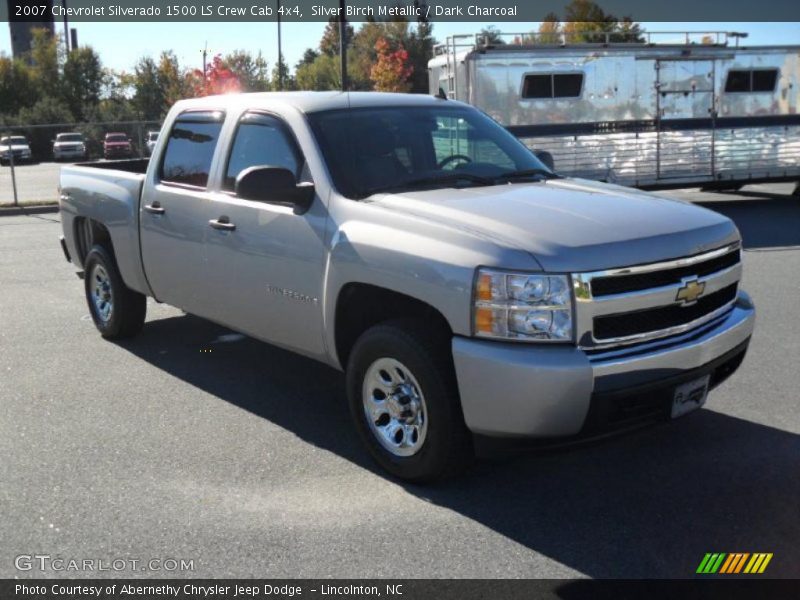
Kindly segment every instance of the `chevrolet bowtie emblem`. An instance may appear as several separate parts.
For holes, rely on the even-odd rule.
[[[705,291],[705,282],[699,282],[695,279],[687,282],[677,291],[676,301],[681,302],[685,305],[693,304]]]

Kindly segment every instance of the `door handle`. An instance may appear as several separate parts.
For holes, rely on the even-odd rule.
[[[215,229],[220,230],[227,231],[231,231],[236,229],[236,225],[230,222],[228,217],[223,215],[216,219],[209,220],[209,226]]]
[[[165,208],[161,207],[160,202],[155,201],[151,204],[143,207],[146,212],[153,214],[165,214]]]

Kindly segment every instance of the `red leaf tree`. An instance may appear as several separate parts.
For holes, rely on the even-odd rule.
[[[409,63],[409,54],[399,41],[394,47],[385,38],[381,37],[375,42],[375,49],[377,53],[377,62],[371,67],[370,78],[374,84],[374,90],[388,92],[408,92],[411,87],[410,77],[414,71],[413,67]]]
[[[188,74],[188,78],[192,95],[197,97],[220,94],[242,92],[242,86],[240,81],[236,74],[229,69],[224,63],[220,54],[216,54],[206,68],[205,74],[201,69],[195,69]]]

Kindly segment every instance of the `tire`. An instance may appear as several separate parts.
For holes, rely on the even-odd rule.
[[[472,437],[464,422],[451,355],[449,336],[415,320],[398,320],[375,326],[365,332],[357,341],[350,355],[347,368],[347,390],[351,415],[359,435],[371,455],[381,467],[396,477],[411,482],[428,482],[456,475],[464,471],[473,460]],[[367,413],[368,409],[374,411],[370,417]]]
[[[144,324],[146,312],[146,299],[144,295],[130,289],[123,282],[114,259],[107,249],[96,244],[88,254],[84,263],[85,274],[84,279],[86,300],[95,325],[105,339],[121,339],[133,336],[139,332]]]

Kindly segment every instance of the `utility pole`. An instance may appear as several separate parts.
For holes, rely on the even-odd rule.
[[[66,0],[61,0],[62,8],[63,9],[64,35],[65,47],[68,55],[70,51],[70,37],[68,21],[67,12],[67,4]]]
[[[347,60],[347,49],[346,30],[347,22],[345,16],[345,0],[340,0],[340,19],[339,23],[340,45],[341,73],[342,91],[347,91],[348,87]]]
[[[279,91],[283,91],[284,85],[284,78],[283,67],[282,52],[281,29],[281,1],[277,0],[277,9],[276,13],[277,17],[277,29],[278,51],[278,85]]]
[[[202,51],[203,72],[204,84],[207,78],[206,74],[207,62],[207,40],[204,45],[204,49]]]

